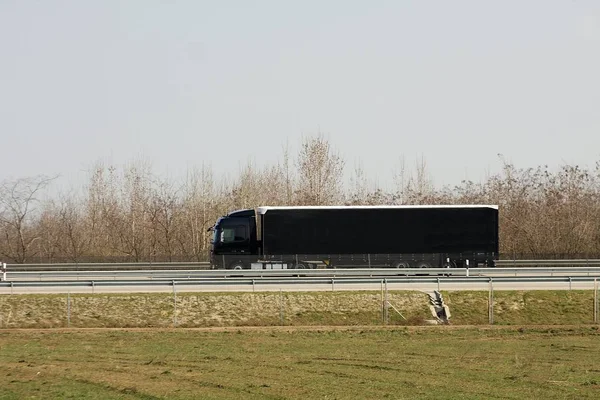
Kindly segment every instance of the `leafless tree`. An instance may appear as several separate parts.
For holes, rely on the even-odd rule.
[[[49,259],[52,259],[59,254],[60,259],[71,262],[80,262],[86,252],[85,223],[81,207],[82,202],[78,201],[74,194],[68,195],[61,195],[58,202],[51,201],[46,209],[42,218],[42,226],[45,228],[43,238],[44,247]]]
[[[215,180],[213,172],[211,167],[203,164],[200,169],[194,169],[189,173],[183,188],[183,219],[184,233],[180,236],[179,241],[183,254],[188,254],[196,260],[200,261],[206,258],[209,239],[207,230],[214,224],[221,212],[225,213],[223,202],[223,197]]]
[[[296,185],[295,177],[290,165],[291,162],[289,146],[287,142],[283,150],[283,161],[279,169],[283,177],[284,184],[285,190],[285,194],[284,205],[293,205],[293,196],[295,189],[295,183]]]
[[[147,224],[150,193],[150,186],[153,179],[149,166],[142,164],[132,164],[125,171],[121,188],[120,198],[121,214],[120,218],[114,221],[115,233],[119,240],[119,248],[122,253],[126,255],[134,261],[141,261],[148,252]]]
[[[333,148],[329,142],[320,132],[317,136],[303,138],[297,161],[298,175],[298,184],[297,193],[298,203],[304,205],[325,205],[337,203],[342,199],[342,181],[345,162],[339,154]]]
[[[160,254],[165,257],[168,261],[173,261],[173,258],[176,253],[177,242],[176,238],[177,230],[177,224],[181,222],[182,216],[181,203],[173,183],[165,180],[157,182],[156,186],[152,191],[150,195],[150,202],[148,212],[151,230],[149,251],[155,260]]]
[[[432,179],[427,169],[427,165],[424,157],[416,161],[414,171],[407,168],[404,157],[402,155],[398,169],[394,172],[394,180],[396,185],[395,202],[398,204],[427,204],[436,202],[437,196]]]
[[[358,162],[354,168],[353,175],[350,179],[350,188],[347,194],[345,203],[348,205],[384,205],[393,203],[393,199],[391,195],[386,193],[374,183],[369,180],[366,174],[362,163]]]
[[[98,163],[93,166],[84,197],[69,193],[43,202],[41,195],[53,179],[41,176],[0,183],[0,256],[10,262],[44,261],[145,260],[206,260],[210,243],[208,229],[220,216],[234,209],[255,207],[261,205],[395,204],[497,204],[500,208],[500,250],[503,255],[537,258],[552,257],[600,257],[600,161],[591,169],[569,164],[552,170],[546,166],[519,168],[501,156],[502,169],[479,182],[464,181],[455,186],[436,188],[422,158],[410,170],[403,161],[394,176],[396,185],[390,192],[384,191],[368,179],[362,164],[358,162],[347,187],[343,183],[344,160],[320,133],[317,137],[303,138],[296,158],[292,161],[287,144],[283,149],[281,162],[260,166],[253,162],[246,163],[235,177],[216,176],[208,165],[192,170],[181,186],[175,181],[157,178],[146,163],[137,163],[121,168]]]
[[[0,186],[0,228],[2,232],[2,255],[18,263],[24,263],[37,253],[33,245],[35,241],[40,240],[39,232],[35,229],[36,222],[40,216],[37,212],[37,207],[40,203],[39,194],[57,177],[36,176],[38,177],[25,178],[2,182]]]

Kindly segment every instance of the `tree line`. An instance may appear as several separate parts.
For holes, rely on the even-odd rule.
[[[406,168],[403,162],[395,173],[393,190],[383,190],[369,180],[361,166],[354,167],[349,184],[343,184],[347,163],[327,139],[320,135],[302,138],[297,154],[291,155],[287,147],[282,150],[282,158],[277,164],[260,167],[249,161],[234,180],[217,177],[210,166],[202,165],[189,171],[180,183],[156,176],[149,166],[140,161],[122,168],[98,163],[94,167],[82,194],[61,194],[49,199],[43,195],[55,178],[38,176],[0,182],[0,261],[16,263],[57,262],[128,262],[207,261],[211,235],[208,230],[220,216],[232,210],[267,205],[498,204],[500,212],[500,251],[503,258],[550,258],[600,257],[600,162],[592,169],[564,165],[554,172],[546,166],[519,168],[504,160],[502,170],[480,182],[464,181],[455,186],[435,187],[423,159],[413,168]]]

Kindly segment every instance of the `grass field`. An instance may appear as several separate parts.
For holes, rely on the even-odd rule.
[[[434,326],[430,327],[278,328],[236,328],[116,330],[0,330],[0,399],[42,398],[79,399],[382,399],[534,399],[598,399],[600,394],[600,332],[597,326],[577,327],[472,327]]]
[[[237,326],[380,325],[384,322],[381,292],[376,291],[336,292],[179,293],[175,296],[168,293],[45,295],[0,295],[0,328],[59,328],[68,327],[91,328],[134,327],[194,327]],[[525,324],[551,324],[564,325],[589,324],[594,322],[594,296],[591,290],[557,291],[496,291],[494,297],[494,324],[506,325]],[[450,322],[457,325],[489,325],[488,292],[457,291],[442,293],[452,315]],[[427,319],[432,319],[427,294],[416,291],[389,291],[388,300],[402,315],[390,308],[388,324],[396,325],[423,325]]]

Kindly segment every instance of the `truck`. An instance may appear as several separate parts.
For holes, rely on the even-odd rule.
[[[210,263],[212,269],[303,269],[326,268],[443,268],[494,267],[499,254],[498,205],[394,205],[390,206],[267,206],[233,211],[219,218],[212,228]]]

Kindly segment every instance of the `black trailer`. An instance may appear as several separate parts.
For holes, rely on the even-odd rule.
[[[241,210],[220,218],[214,228],[215,232],[211,257],[213,268],[265,268],[366,267],[420,268],[436,267],[493,266],[498,257],[498,207],[483,205],[420,205],[416,206],[352,206],[260,207],[255,210]]]

